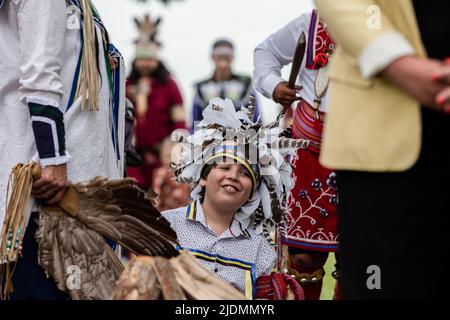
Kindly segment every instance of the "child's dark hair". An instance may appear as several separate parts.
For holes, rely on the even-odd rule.
[[[216,164],[212,163],[214,164],[209,164],[205,165],[201,172],[201,179],[207,180],[207,177],[211,171],[216,165]],[[206,192],[206,188],[204,187],[202,187],[202,189],[199,194],[200,194],[200,202],[203,203],[204,197]]]

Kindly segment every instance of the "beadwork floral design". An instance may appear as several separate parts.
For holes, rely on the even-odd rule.
[[[289,194],[287,201],[288,201],[289,207],[294,209],[289,210],[286,223],[286,234],[288,239],[302,239],[316,243],[338,244],[338,235],[334,232],[326,232],[321,226],[322,222],[330,218],[331,213],[328,209],[323,207],[324,200],[336,209],[338,202],[336,172],[331,172],[322,180],[318,177],[312,179],[309,184],[311,189],[302,189],[296,194]],[[299,155],[290,160],[295,164],[298,159]],[[294,182],[297,183],[299,177],[294,176]],[[309,224],[310,228],[307,227]]]
[[[314,179],[312,183],[311,182],[311,186],[315,189],[314,190],[318,191],[322,189],[322,184],[319,179],[315,178],[317,179]]]
[[[308,193],[307,190],[303,189],[299,194],[302,199],[306,199],[308,197]]]
[[[331,172],[328,177],[326,181],[327,186],[332,188],[332,189],[337,191],[337,185],[336,174],[335,172]]]

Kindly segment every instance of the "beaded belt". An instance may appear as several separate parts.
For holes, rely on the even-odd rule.
[[[309,147],[313,151],[320,152],[320,148],[322,139],[323,122],[325,117],[325,113],[317,110],[311,106],[306,102],[304,100],[300,100],[295,111],[294,118],[293,129],[293,133],[296,138],[307,139],[311,141]]]

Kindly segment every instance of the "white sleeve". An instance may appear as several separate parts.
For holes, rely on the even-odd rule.
[[[368,79],[375,76],[393,62],[399,58],[408,55],[415,55],[415,50],[405,37],[400,33],[396,31],[390,31],[381,36],[364,49],[358,59],[358,63],[362,74],[364,78]]]
[[[20,72],[21,71],[19,92],[21,101],[25,103],[32,102],[52,106],[58,108],[63,112],[60,103],[63,92],[63,83],[60,75],[63,63],[63,57],[64,41],[66,29],[66,2],[61,0],[22,0],[18,8],[18,17],[21,60]]]
[[[292,62],[298,38],[302,31],[302,20],[305,19],[306,15],[302,15],[302,16],[292,21],[284,27],[271,35],[254,49],[254,70],[255,88],[267,98],[272,98],[273,92],[275,88],[280,82],[284,81],[281,77],[281,71],[282,67]]]

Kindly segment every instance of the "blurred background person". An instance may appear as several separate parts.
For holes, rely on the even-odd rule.
[[[183,106],[183,99],[176,83],[160,58],[159,51],[161,44],[156,40],[157,28],[162,19],[151,20],[149,15],[145,15],[141,21],[135,19],[139,33],[139,37],[136,42],[136,53],[127,85],[127,96],[135,106],[136,125],[135,130],[135,143],[136,149],[142,160],[142,164],[135,167],[128,166],[128,175],[137,179],[138,183],[145,189],[151,185],[153,172],[160,164],[159,156],[162,142],[167,137],[176,129],[186,128],[185,119],[185,112]]]
[[[190,196],[191,188],[189,184],[184,184],[176,182],[174,173],[170,165],[171,163],[171,158],[173,150],[177,143],[171,140],[168,136],[163,142],[161,148],[160,157],[161,167],[155,170],[153,177],[152,188],[154,192],[158,195],[156,199],[156,207],[161,211],[187,206],[190,201]]]
[[[202,113],[204,109],[208,104],[210,99],[217,97],[231,99],[236,109],[248,104],[250,94],[253,93],[252,79],[248,76],[234,73],[232,69],[234,54],[234,47],[231,41],[226,39],[220,39],[215,41],[212,47],[211,58],[214,63],[215,68],[212,77],[197,83],[195,87],[196,92],[192,108],[192,121],[191,128],[194,130],[195,123],[202,120]],[[257,119],[260,113],[257,102],[255,102],[255,113],[254,120]]]
[[[115,7],[110,5],[111,0],[95,0],[95,4],[102,13],[102,17],[110,26],[110,33],[121,50],[128,63],[127,67],[130,72],[135,50],[134,45],[130,40],[135,31],[133,17],[140,17],[146,12],[150,12],[154,18],[161,16],[163,20],[158,29],[159,38],[163,43],[160,54],[169,69],[175,77],[184,101],[187,125],[192,125],[192,109],[195,93],[194,84],[213,75],[214,66],[211,60],[211,48],[216,39],[223,37],[231,40],[234,46],[233,71],[251,76],[253,68],[252,57],[253,50],[258,43],[274,31],[305,12],[310,12],[313,8],[313,0],[283,0],[283,5],[295,9],[286,11],[281,15],[273,15],[279,8],[279,2],[271,0],[228,0],[225,6],[222,0],[201,1],[183,0],[170,1],[168,6],[158,0],[149,0],[145,2],[134,0],[128,0],[116,1]],[[259,109],[262,114],[264,124],[274,120],[278,113],[281,106],[257,93]],[[289,73],[289,67],[285,67],[281,73],[286,77]],[[124,18],[121,23],[117,23],[118,14]],[[231,17],[225,21],[223,17]],[[265,23],[256,23],[261,20]],[[258,5],[258,10],[253,9]]]

